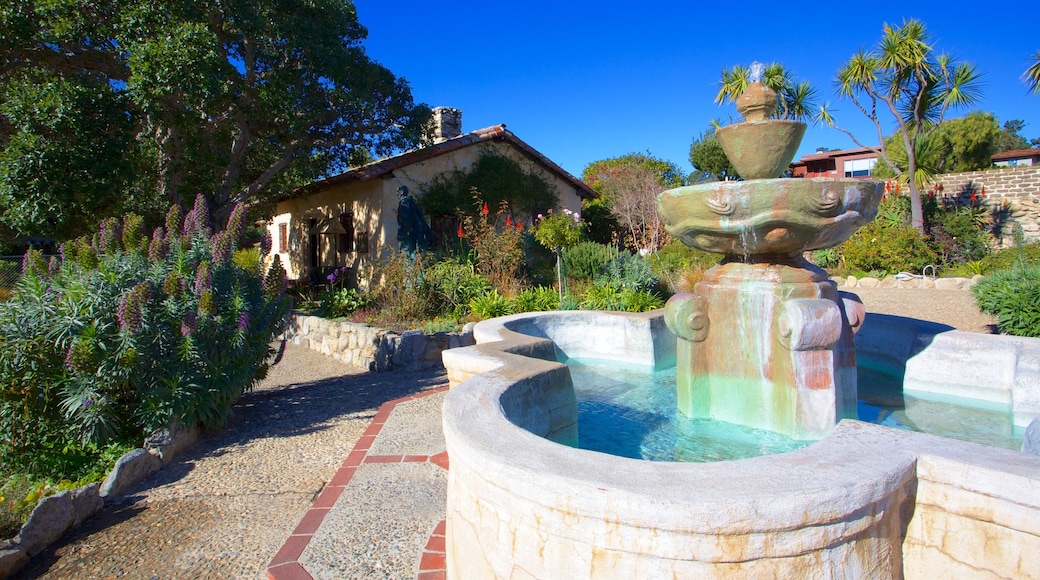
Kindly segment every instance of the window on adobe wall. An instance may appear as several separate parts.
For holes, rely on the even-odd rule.
[[[288,249],[288,223],[278,223],[278,253],[287,253]]]
[[[866,177],[872,175],[873,170],[877,162],[877,158],[870,158],[866,159],[857,159],[844,162],[844,177]]]
[[[359,230],[356,235],[356,251],[360,254],[365,254],[369,252],[369,232],[366,230]]]
[[[345,232],[339,236],[339,251],[342,253],[349,253],[355,250],[354,238],[355,234],[354,221],[354,215],[352,211],[348,211],[339,216],[340,224]]]

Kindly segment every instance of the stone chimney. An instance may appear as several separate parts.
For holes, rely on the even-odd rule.
[[[462,115],[461,110],[448,107],[437,107],[432,110],[433,115],[432,120],[433,144],[440,143],[462,134]]]

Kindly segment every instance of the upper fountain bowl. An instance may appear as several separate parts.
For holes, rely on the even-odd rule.
[[[746,180],[779,178],[788,168],[796,153],[806,129],[806,124],[797,121],[772,119],[759,121],[748,121],[718,128],[715,133],[719,143],[739,175]]]
[[[858,229],[875,218],[883,193],[883,182],[853,179],[805,178],[750,181],[713,182],[668,190],[658,195],[658,207],[667,231],[689,246],[738,258],[770,254],[779,255],[793,255],[806,251],[831,247],[845,241]]]
[[[799,121],[772,119],[777,107],[777,93],[761,82],[755,81],[737,98],[737,108],[746,121],[718,128],[716,134],[719,144],[740,176],[747,180],[776,178],[781,176],[790,164],[804,135],[807,126]]]

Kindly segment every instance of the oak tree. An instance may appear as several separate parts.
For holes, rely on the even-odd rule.
[[[362,42],[367,33],[350,1],[334,0],[289,3],[273,0],[196,2],[192,1],[58,0],[47,2],[8,0],[0,10],[0,198],[3,219],[25,234],[72,237],[75,222],[121,211],[130,197],[163,208],[168,202],[190,205],[197,194],[209,197],[214,225],[223,223],[237,202],[259,203],[344,167],[358,147],[382,155],[419,143],[430,109],[413,101],[408,83],[366,55]]]

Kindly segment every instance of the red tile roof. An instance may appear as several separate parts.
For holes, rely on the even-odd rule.
[[[578,191],[579,196],[583,198],[595,198],[599,195],[587,185],[507,130],[504,123],[457,136],[440,143],[409,151],[398,155],[373,162],[337,175],[320,180],[294,191],[289,197],[314,194],[345,183],[366,181],[387,175],[398,169],[415,163],[425,161],[470,146],[490,141],[499,141],[508,143],[518,149],[528,157],[562,179],[572,184]]]
[[[856,149],[834,150],[806,155],[791,164],[796,165],[803,164],[810,161],[816,161],[840,157],[870,153],[873,151],[868,148],[854,148]]]
[[[1023,149],[1007,151],[992,155],[991,158],[994,161],[1012,159],[1019,159],[1040,156],[1040,148],[1034,148],[1030,149]]]

